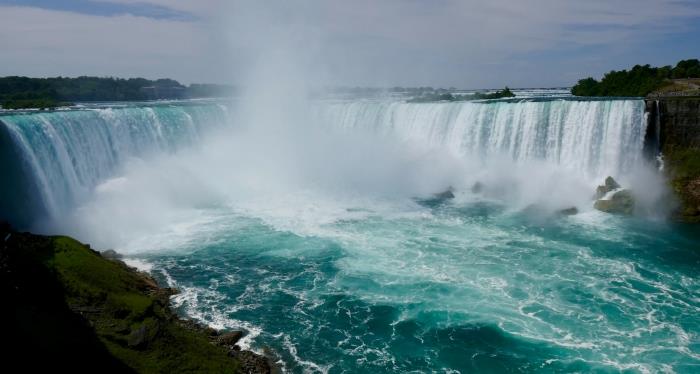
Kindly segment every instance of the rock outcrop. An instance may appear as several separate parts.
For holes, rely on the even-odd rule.
[[[602,199],[608,193],[617,189],[621,188],[621,186],[610,176],[608,176],[605,180],[603,185],[599,185],[596,190],[595,200],[596,199]]]
[[[684,209],[682,213],[689,220],[700,221],[700,176],[690,178],[678,182],[678,190],[685,203]]]
[[[629,190],[623,188],[611,176],[607,176],[603,185],[599,185],[596,190],[594,208],[607,213],[630,215],[634,212],[635,202],[633,195]],[[613,194],[608,198],[606,198],[611,192]]]
[[[216,341],[219,345],[231,347],[235,346],[238,342],[243,336],[243,332],[239,330],[235,330],[230,332],[223,334],[217,337]]]
[[[441,200],[450,199],[456,198],[455,197],[454,193],[454,189],[451,185],[448,189],[442,192],[434,194],[434,198]]]
[[[595,209],[608,213],[629,215],[633,214],[635,203],[632,193],[628,190],[623,189],[614,193],[610,199],[599,199],[594,204]]]
[[[675,215],[681,220],[691,222],[700,222],[700,193],[698,187],[700,183],[700,97],[659,97],[646,100],[646,109],[649,120],[645,142],[646,153],[650,156],[655,156],[659,151],[663,155],[664,163],[664,171],[669,179],[671,187],[682,205]]]
[[[569,207],[571,208],[562,209],[557,211],[557,214],[562,215],[569,216],[578,214],[579,212],[578,208],[574,207]]]
[[[6,224],[0,223],[0,291],[4,298],[0,316],[4,322],[3,337],[9,344],[3,350],[3,365],[27,372],[124,373],[270,373],[271,366],[265,358],[253,352],[241,350],[236,344],[243,334],[235,331],[221,335],[212,329],[191,321],[180,319],[169,307],[169,297],[178,291],[168,288],[162,288],[149,276],[125,265],[109,252],[104,256],[81,243],[67,237],[53,237],[16,232]]]

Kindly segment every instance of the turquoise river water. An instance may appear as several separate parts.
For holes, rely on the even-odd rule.
[[[284,116],[243,113],[235,103],[199,102],[89,106],[79,110],[0,114],[0,124],[24,169],[16,183],[36,190],[32,229],[70,234],[99,248],[114,248],[125,254],[129,263],[151,272],[159,281],[182,290],[171,301],[180,313],[223,329],[245,329],[248,333],[240,344],[271,356],[285,371],[335,373],[426,372],[454,373],[545,372],[700,372],[700,231],[697,226],[672,223],[659,212],[659,198],[664,195],[662,175],[644,159],[642,150],[647,121],[641,100],[580,101],[554,98],[487,102],[410,104],[397,100],[332,100],[310,103],[308,111],[287,111]],[[592,210],[592,193],[608,174],[638,193],[637,213],[631,217],[610,215]],[[454,199],[441,199],[432,195],[453,186]],[[568,217],[557,210],[576,206],[580,213]]]

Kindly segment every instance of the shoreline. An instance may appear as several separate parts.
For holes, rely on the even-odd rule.
[[[148,274],[128,265],[113,251],[99,252],[69,237],[36,235],[28,232],[18,232],[5,223],[0,223],[0,286],[9,299],[10,310],[3,311],[3,320],[12,328],[7,336],[14,344],[8,357],[29,370],[50,367],[67,369],[78,372],[98,370],[110,372],[218,372],[267,374],[280,371],[270,359],[253,351],[242,349],[239,343],[246,333],[240,330],[216,330],[192,319],[184,318],[172,309],[170,298],[179,290],[161,286]],[[50,358],[47,363],[30,359],[35,356]]]
[[[219,332],[226,331],[241,331],[242,335],[235,345],[242,351],[250,351],[267,359],[273,371],[275,370],[274,358],[265,355],[265,349],[254,349],[251,342],[263,331],[254,326],[248,327],[240,325],[236,325],[233,329],[219,328],[200,318],[184,313],[173,312],[181,319],[193,322],[208,331],[212,329]],[[114,252],[122,262],[140,272],[146,274],[153,279],[156,283],[160,283],[152,273],[154,269],[154,265],[138,258],[128,257],[115,251]],[[167,285],[165,288],[175,289],[179,291],[171,296],[170,304],[170,308],[173,309],[173,303],[177,307],[181,305],[173,300],[186,295],[177,285],[175,281],[164,269],[160,269]]]

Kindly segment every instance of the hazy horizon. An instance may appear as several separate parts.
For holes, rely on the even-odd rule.
[[[387,1],[379,3],[365,1],[348,3],[336,1],[268,2],[263,4],[247,1],[84,0],[66,1],[27,0],[0,0],[0,76],[17,75],[37,77],[62,76],[99,76],[159,78],[171,78],[183,83],[215,83],[245,85],[256,65],[271,57],[280,67],[287,61],[304,68],[309,86],[412,87],[424,86],[472,89],[508,86],[518,88],[570,87],[579,79],[590,76],[598,78],[607,71],[625,69],[637,64],[670,65],[682,59],[699,57],[700,49],[696,36],[700,31],[700,1],[674,1],[564,2],[540,0],[513,4],[501,1],[485,4],[469,1]]]

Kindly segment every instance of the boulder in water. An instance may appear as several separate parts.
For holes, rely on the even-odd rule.
[[[434,194],[434,197],[438,199],[451,199],[455,198],[455,196],[453,192],[454,190],[452,186],[451,185],[448,189],[440,193]]]
[[[472,186],[471,191],[472,193],[477,194],[482,192],[483,190],[483,185],[481,182],[477,182]]]
[[[218,337],[216,341],[219,345],[228,346],[232,346],[236,345],[243,336],[244,335],[243,331],[235,330],[224,334]]]
[[[595,202],[594,207],[596,209],[608,213],[629,215],[633,214],[635,202],[633,196],[629,190],[624,189],[614,193],[609,200],[600,199]]]
[[[605,180],[605,185],[609,190],[613,190],[622,187],[610,176],[608,176]]]
[[[605,180],[604,185],[599,185],[596,190],[596,194],[595,199],[600,199],[604,197],[607,193],[620,188],[622,187],[610,176],[608,176]]]
[[[571,208],[562,209],[556,212],[560,215],[565,215],[567,216],[574,215],[578,214],[579,210],[575,207],[569,207]]]

